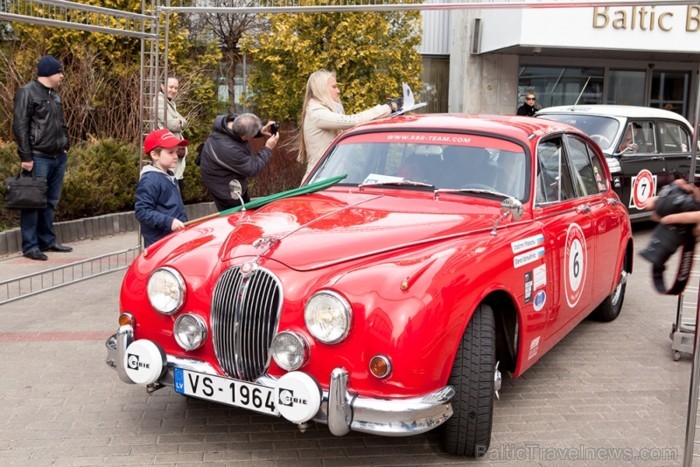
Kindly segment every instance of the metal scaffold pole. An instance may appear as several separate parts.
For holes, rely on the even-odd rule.
[[[700,371],[700,352],[698,352],[700,340],[700,336],[697,323],[700,323],[700,300],[697,300],[696,306],[695,329],[692,370],[691,374],[687,418],[686,432],[683,465],[689,467],[693,465],[694,449],[696,443],[695,436],[697,425],[697,417]],[[696,175],[697,156],[698,148],[698,132],[700,132],[700,80],[697,90],[695,115],[693,125],[694,130],[692,140],[690,176],[690,184],[694,183]],[[700,63],[698,63],[697,75],[700,79]]]

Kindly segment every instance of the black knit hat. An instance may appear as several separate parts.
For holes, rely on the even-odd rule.
[[[37,77],[46,77],[54,75],[63,71],[61,63],[52,56],[48,55],[41,58],[38,63],[38,68]]]

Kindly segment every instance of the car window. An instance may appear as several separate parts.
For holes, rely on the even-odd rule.
[[[662,153],[670,153],[687,152],[691,146],[691,137],[687,129],[679,123],[662,121],[658,123],[659,135],[659,144]]]
[[[618,147],[617,152],[624,152],[627,154],[640,153],[647,154],[656,152],[656,142],[654,126],[654,122],[650,121],[630,121],[626,126],[622,139]]]
[[[586,142],[576,137],[571,136],[567,138],[569,157],[571,161],[571,172],[575,188],[579,195],[583,196],[596,194],[607,189],[607,185],[603,181],[603,174],[599,162],[595,153]],[[595,167],[593,161],[598,162]]]
[[[468,188],[493,191],[515,197],[523,201],[527,200],[529,174],[527,157],[522,147],[510,141],[484,136],[429,133],[431,134],[371,133],[351,136],[339,142],[322,163],[312,177],[311,181],[347,174],[342,183],[363,184],[382,182],[405,186],[397,182],[408,181],[426,185],[431,189],[457,189]]]
[[[561,138],[557,137],[539,143],[537,150],[537,160],[536,203],[541,204],[550,203],[568,199],[575,197],[570,175],[568,164],[563,152],[563,146]]]
[[[616,136],[620,127],[620,121],[610,117],[586,115],[566,114],[555,114],[551,115],[543,113],[542,118],[554,120],[571,125],[577,128],[588,135],[605,151],[613,145]]]

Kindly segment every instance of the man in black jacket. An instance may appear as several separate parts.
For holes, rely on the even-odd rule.
[[[213,199],[218,210],[223,211],[240,205],[239,199],[231,195],[230,185],[231,180],[238,180],[242,187],[242,198],[246,203],[250,200],[248,192],[248,178],[255,176],[262,171],[271,160],[272,152],[279,140],[279,133],[271,134],[271,127],[276,122],[270,121],[264,127],[256,115],[248,113],[239,115],[231,114],[218,116],[215,121],[211,132],[203,146],[200,160],[201,178]],[[265,145],[257,155],[254,154],[250,143],[252,139],[261,136],[268,136]]]
[[[55,90],[61,83],[64,77],[61,63],[49,55],[41,58],[38,63],[37,78],[19,89],[15,95],[13,129],[23,170],[25,175],[33,171],[37,177],[46,178],[48,186],[47,199],[48,206],[44,209],[22,209],[20,223],[22,238],[22,249],[24,256],[34,260],[45,260],[49,259],[42,251],[70,252],[73,248],[59,244],[53,231],[54,213],[59,201],[62,188],[69,145],[66,125],[60,97]]]

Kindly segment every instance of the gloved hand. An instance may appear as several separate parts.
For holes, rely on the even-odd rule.
[[[392,111],[392,112],[396,112],[402,110],[403,106],[403,98],[401,97],[397,97],[399,98],[395,98],[387,99],[387,104],[391,107]]]

